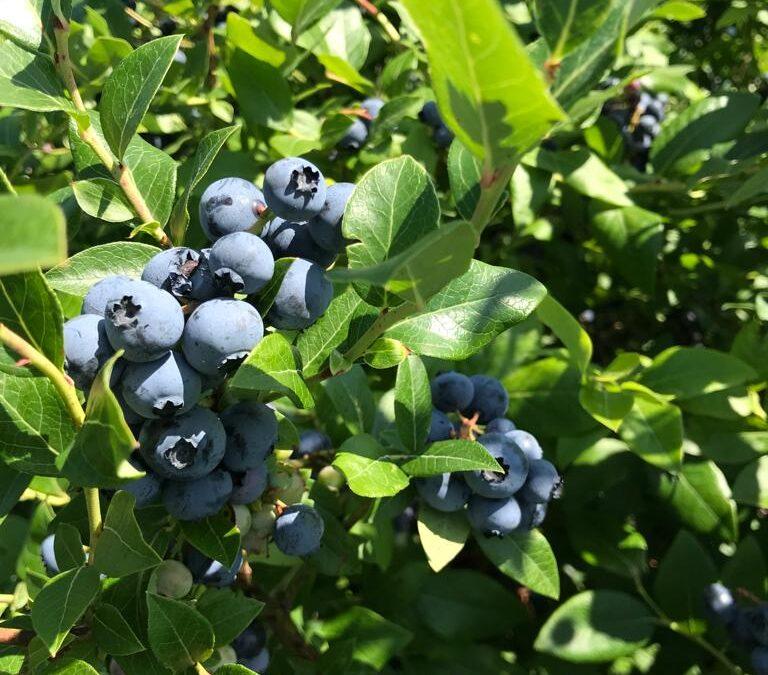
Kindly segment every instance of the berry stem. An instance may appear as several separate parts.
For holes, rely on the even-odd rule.
[[[0,166],[0,183],[3,187],[6,192],[14,196],[17,196],[17,193],[4,170]]]

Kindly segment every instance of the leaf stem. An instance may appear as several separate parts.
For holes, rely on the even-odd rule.
[[[394,308],[386,308],[382,310],[379,316],[369,328],[350,348],[344,355],[344,359],[351,363],[361,357],[372,343],[381,335],[394,325],[408,316],[417,309],[416,305],[411,302],[404,302]]]
[[[117,160],[95,132],[89,121],[84,128],[77,119],[78,135],[94,152],[121,187],[137,215],[145,224],[156,220],[137,186],[131,169]],[[61,11],[60,2],[56,1],[53,5],[54,11],[54,32],[56,43],[55,62],[61,77],[69,93],[75,108],[81,115],[87,117],[88,112],[78,88],[70,57],[69,44],[70,24]],[[172,246],[172,242],[160,227],[158,231],[151,233],[162,246],[168,247]]]
[[[84,488],[84,493],[87,510],[89,529],[89,545],[88,560],[89,564],[93,564],[95,550],[96,544],[101,533],[103,524],[102,521],[99,490],[98,488]]]
[[[8,177],[4,170],[0,166],[0,183],[4,188],[6,192],[14,196],[17,196],[17,192]]]

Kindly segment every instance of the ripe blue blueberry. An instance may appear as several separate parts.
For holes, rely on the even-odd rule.
[[[188,413],[169,419],[148,420],[142,427],[139,440],[141,456],[149,467],[162,477],[180,481],[193,481],[209,474],[222,460],[226,447],[226,432],[219,418],[207,408],[195,408]]]
[[[452,437],[453,427],[451,420],[441,411],[433,409],[432,413],[429,433],[426,441],[429,443],[447,440]]]
[[[141,279],[177,297],[189,297],[192,291],[191,277],[198,266],[200,254],[192,249],[184,247],[176,247],[161,252],[156,255],[148,262],[143,271]]]
[[[467,513],[468,520],[474,529],[488,536],[502,537],[516,530],[521,525],[521,510],[517,500],[513,497],[502,499],[491,499],[474,495],[470,498]]]
[[[724,623],[729,623],[734,619],[738,609],[732,594],[730,590],[721,583],[713,583],[706,588],[704,596],[706,608],[710,613]]]
[[[522,515],[520,529],[522,530],[529,531],[539,527],[544,521],[547,513],[548,503],[534,503],[521,501],[517,496]]]
[[[251,294],[257,292],[267,284],[274,274],[274,257],[269,248],[261,238],[248,232],[238,232],[221,237],[213,244],[209,256],[209,266],[218,285],[233,293]]]
[[[768,675],[768,647],[764,646],[758,646],[753,649],[750,656],[750,659],[754,675]]]
[[[163,504],[170,515],[182,521],[198,520],[215,515],[222,509],[227,502],[233,489],[233,484],[229,472],[220,469],[216,469],[207,475],[192,481],[166,481],[163,490]]]
[[[446,148],[450,146],[454,138],[454,133],[445,125],[438,127],[434,130],[433,137],[436,144],[439,148]]]
[[[498,499],[511,496],[519,490],[524,484],[528,474],[529,462],[524,453],[504,436],[500,434],[484,434],[478,440],[498,462],[503,469],[503,473],[488,470],[478,471],[469,471],[464,474],[467,483],[475,493],[485,497]]]
[[[154,419],[160,417],[167,417],[187,412],[197,403],[201,393],[201,379],[198,373],[189,365],[180,353],[169,351],[162,358],[146,363],[131,363],[127,365],[122,378],[122,389],[124,399],[133,410],[144,418]]]
[[[294,457],[301,457],[311,455],[319,452],[328,451],[333,449],[333,444],[330,438],[324,433],[320,431],[312,429],[301,433],[298,447],[293,454]]]
[[[349,183],[336,183],[328,187],[326,199],[321,211],[308,222],[310,234],[317,244],[326,250],[338,253],[342,251],[345,245],[345,241],[342,232],[342,222],[346,206],[356,185]]]
[[[436,103],[433,101],[427,101],[422,108],[419,114],[420,120],[429,126],[436,128],[441,126],[444,124]]]
[[[473,400],[474,394],[474,386],[469,377],[454,371],[438,374],[431,382],[432,401],[435,408],[444,412],[454,412],[467,408]]]
[[[548,502],[557,492],[561,483],[561,479],[555,467],[549,461],[542,459],[538,459],[529,462],[529,469],[527,478],[525,483],[519,492],[520,498],[529,502],[536,503],[541,503]]]
[[[226,450],[223,461],[225,467],[231,471],[242,472],[259,467],[273,450],[278,438],[278,424],[274,411],[262,403],[243,401],[228,408],[222,412],[221,419],[227,435]]]
[[[173,296],[145,281],[133,281],[130,289],[122,294],[108,299],[105,315],[107,337],[114,349],[125,349],[125,358],[130,361],[147,362],[160,358],[180,340],[184,327],[184,316],[180,305]]]
[[[217,587],[223,587],[232,585],[243,562],[242,554],[239,550],[234,562],[230,567],[226,567],[221,563],[206,556],[198,550],[190,546],[185,549],[182,556],[185,565],[189,568],[195,582]]]
[[[232,476],[234,488],[229,500],[232,505],[241,505],[250,504],[260,498],[268,486],[269,475],[266,463],[260,465],[243,473],[233,473]]]
[[[52,534],[45,537],[41,544],[40,552],[43,563],[49,575],[54,576],[59,574],[60,570],[56,560],[54,547],[55,543],[55,535]]]
[[[92,285],[84,298],[81,314],[92,314],[104,316],[108,300],[124,295],[132,286],[135,280],[123,275],[112,275],[104,278]]]
[[[320,212],[325,201],[327,188],[324,177],[317,167],[302,158],[291,157],[278,160],[267,169],[264,180],[264,193],[267,204],[275,214],[287,220],[306,221]]]
[[[265,646],[256,656],[247,658],[238,658],[238,664],[242,665],[256,673],[262,674],[266,672],[270,662],[270,654],[267,648]]]
[[[290,266],[283,279],[267,318],[273,326],[279,329],[298,330],[309,327],[325,312],[333,297],[333,287],[320,266],[302,259],[296,259]]]
[[[421,498],[430,506],[437,510],[444,512],[454,512],[462,509],[467,502],[471,495],[471,490],[462,477],[458,474],[444,473],[424,478],[416,479],[414,483]]]
[[[122,386],[117,387],[112,390],[122,411],[126,422],[135,432],[134,427],[140,428],[145,421],[145,419],[133,410],[133,408],[128,405],[124,398],[122,391]]]
[[[210,267],[209,257],[211,249],[208,248],[200,250],[198,264],[190,278],[190,290],[189,297],[194,300],[205,301],[218,297],[232,295],[218,284]]]
[[[202,195],[199,208],[199,214],[201,226],[209,240],[214,241],[225,235],[251,229],[266,206],[263,192],[251,182],[237,177],[219,179],[211,184]]]
[[[235,369],[263,337],[263,322],[257,310],[248,303],[232,299],[217,298],[203,303],[190,315],[183,333],[182,349],[189,364],[198,371],[206,375],[215,375]]]
[[[64,367],[66,372],[72,379],[78,389],[87,392],[102,366],[114,352],[106,333],[105,321],[101,316],[93,314],[84,314],[69,320],[65,323],[63,329],[65,362]]]
[[[359,150],[366,142],[368,135],[368,126],[360,117],[356,117],[351,122],[345,134],[339,142],[339,147],[344,150]]]
[[[231,645],[239,658],[253,658],[266,646],[267,638],[267,634],[263,625],[257,621],[254,621],[237,637],[232,641]]]
[[[470,378],[474,387],[474,395],[472,401],[462,411],[465,417],[472,417],[476,412],[479,416],[477,421],[481,424],[486,424],[495,418],[504,417],[509,404],[509,397],[501,382],[495,378],[483,375],[475,375]]]
[[[125,484],[121,489],[133,495],[135,499],[135,504],[136,508],[142,508],[156,503],[159,499],[162,488],[162,479],[149,469],[137,458],[132,457],[127,461],[135,468],[146,473],[143,477]]]
[[[517,429],[516,428],[515,424],[510,420],[506,418],[495,418],[488,423],[485,428],[485,433],[499,433],[506,434]]]
[[[543,455],[543,451],[539,443],[533,435],[525,431],[516,429],[505,433],[505,436],[515,444],[519,448],[520,448],[530,461],[542,459]]]
[[[312,507],[302,504],[295,504],[286,508],[277,519],[275,524],[274,539],[277,547],[283,554],[302,557],[314,553],[320,546],[324,530],[324,522],[318,511]]]
[[[325,249],[318,245],[315,239],[311,236],[309,223],[287,221],[279,217],[270,221],[261,236],[273,254],[275,259],[290,257],[302,258],[326,268],[332,264],[336,257],[336,253]]]
[[[372,121],[378,118],[381,110],[384,107],[385,103],[381,98],[375,97],[364,99],[360,105],[370,116]]]

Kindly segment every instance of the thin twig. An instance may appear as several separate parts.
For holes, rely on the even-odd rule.
[[[15,189],[4,170],[0,166],[0,184],[2,184],[6,192],[14,196],[17,196],[17,193]]]
[[[401,37],[397,29],[392,25],[387,16],[372,3],[368,0],[355,0],[362,9],[373,16],[393,42],[399,42]]]

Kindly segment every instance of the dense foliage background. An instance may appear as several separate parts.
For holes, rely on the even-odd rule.
[[[768,423],[763,403],[768,366],[768,273],[766,263],[768,4],[763,0],[380,0],[154,1],[12,0],[0,5],[0,170],[0,375],[0,673],[106,673],[114,655],[127,675],[217,668],[222,649],[258,612],[269,633],[270,673],[751,673],[749,654],[704,611],[703,589],[721,579],[746,607],[765,599]],[[206,246],[196,211],[204,188],[219,177],[237,176],[261,184],[267,166],[284,156],[306,156],[330,179],[358,184],[343,230],[355,243],[330,271],[337,295],[324,318],[304,332],[279,332],[259,344],[233,381],[237,395],[271,401],[284,417],[273,476],[273,502],[314,501],[327,526],[321,552],[303,561],[279,555],[264,536],[248,549],[248,574],[216,598],[201,586],[161,617],[144,595],[160,555],[176,558],[184,538],[228,556],[243,543],[228,510],[204,534],[113,495],[134,444],[104,375],[98,401],[84,412],[62,373],[62,321],[78,314],[87,288],[108,274],[138,275],[149,258],[166,245]],[[566,481],[541,530],[488,541],[452,517],[418,507],[412,477],[467,468],[456,445],[429,469],[404,463],[430,451],[402,441],[402,426],[422,424],[401,402],[424,394],[419,377],[449,369],[497,376],[510,394],[509,418],[537,438]],[[38,556],[41,541],[53,531],[75,549],[85,544],[103,580],[73,554],[66,587],[49,578]],[[369,95],[386,102],[359,151],[339,144]],[[338,452],[290,460],[299,432],[313,427],[328,434]],[[637,139],[642,95],[663,101],[664,118],[644,146]],[[456,140],[444,149],[418,116],[425,103],[434,100]],[[125,536],[139,561],[121,569]]]

